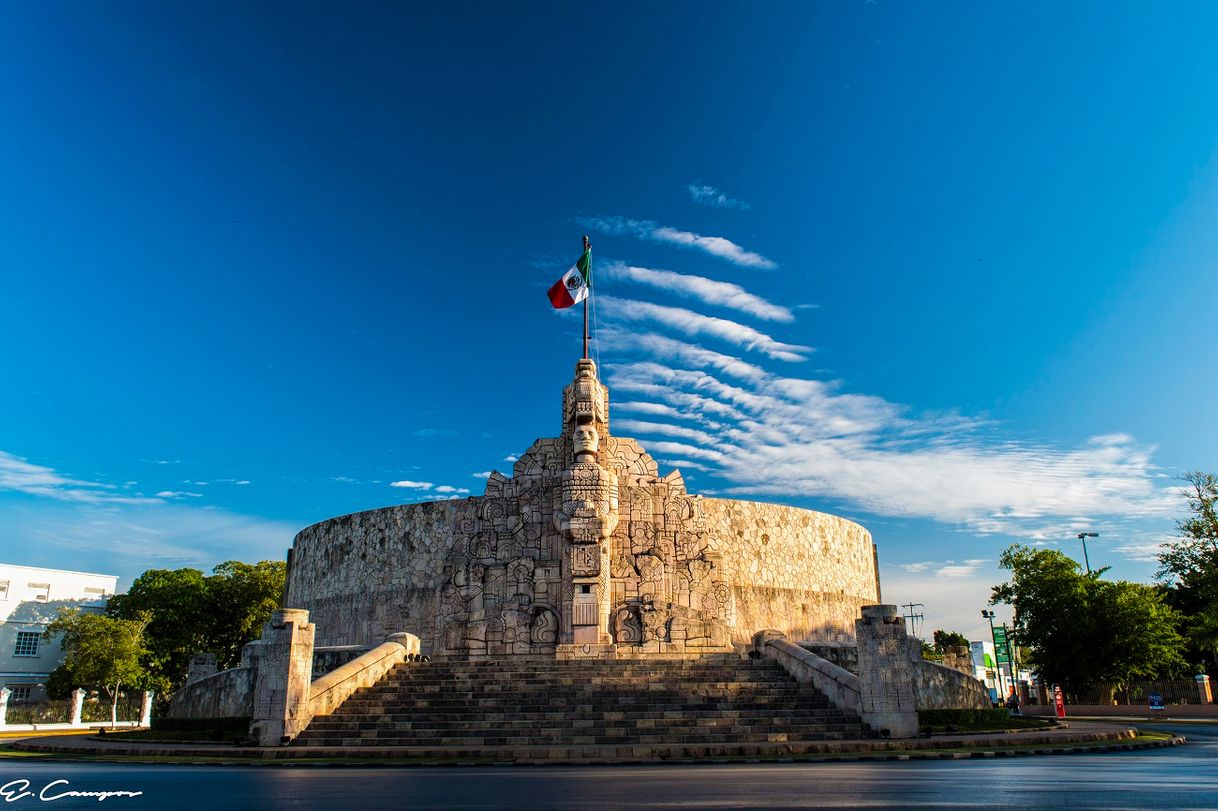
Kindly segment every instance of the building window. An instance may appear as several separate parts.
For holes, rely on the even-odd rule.
[[[26,632],[22,631],[16,633],[16,642],[13,656],[38,656],[39,650],[39,642],[41,634],[37,632]]]
[[[6,580],[0,580],[0,599],[7,600],[9,595],[9,589],[10,581]]]
[[[32,685],[18,685],[8,688],[11,690],[10,703],[18,703],[30,700],[32,689]]]
[[[32,600],[40,602],[47,602],[49,599],[50,584],[46,583],[28,583],[27,585],[31,593]]]
[[[105,588],[91,587],[84,587],[84,593],[88,598],[104,597],[106,594]]]

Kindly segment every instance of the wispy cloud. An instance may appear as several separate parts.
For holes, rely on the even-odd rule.
[[[484,479],[488,479],[491,475],[493,471],[483,471],[472,473],[471,476],[475,478]]]
[[[433,483],[429,482],[402,480],[391,482],[389,486],[396,488],[418,489],[423,490],[430,490],[434,487]]]
[[[648,302],[602,295],[599,300],[603,312],[608,319],[628,322],[653,321],[691,337],[705,336],[712,337],[779,360],[797,362],[806,361],[805,354],[813,351],[811,347],[783,343],[749,326],[725,319],[703,315],[687,309],[659,305]]]
[[[460,488],[449,485],[440,485],[436,487],[434,492],[446,494],[469,494],[470,490],[466,488]]]
[[[638,267],[619,262],[614,262],[601,269],[600,273],[611,279],[642,284],[688,298],[692,298],[706,304],[728,308],[765,320],[784,322],[794,322],[794,316],[788,308],[773,304],[735,284],[667,270]]]
[[[454,429],[444,428],[425,427],[413,431],[412,435],[419,437],[455,436],[457,433]]]
[[[682,369],[645,361],[613,365],[606,380],[613,391],[633,396],[627,409],[653,417],[653,421],[617,420],[646,438],[644,445],[655,454],[696,461],[730,483],[725,494],[830,497],[880,515],[920,517],[965,527],[976,533],[1001,532],[1029,538],[1067,527],[1160,516],[1176,508],[1176,495],[1159,486],[1149,449],[1127,435],[1096,436],[1079,446],[1067,447],[1016,441],[1001,436],[998,427],[985,420],[950,413],[916,415],[904,407],[873,396],[845,393],[839,383],[780,376],[760,371],[730,384],[713,374],[724,362],[703,356],[700,369]],[[962,577],[981,563],[968,560],[943,565],[942,577]],[[699,358],[696,346],[687,351],[659,344],[658,355],[691,361]],[[713,432],[680,424],[701,419],[722,424]]]
[[[72,558],[72,568],[116,574],[129,580],[150,567],[192,566],[206,569],[226,560],[281,559],[302,523],[275,521],[223,510],[184,504],[75,504],[48,501],[38,509],[0,502],[0,521],[15,547],[44,550],[49,562],[56,556]],[[28,557],[20,561],[35,565],[48,565]]]
[[[27,460],[0,450],[0,492],[9,491],[67,501],[101,504],[151,504],[160,503],[160,499],[135,496],[126,496],[111,492],[117,488],[112,485],[69,477],[56,472],[53,468],[32,463]]]
[[[203,494],[183,491],[167,491],[160,491],[155,495],[159,498],[176,499],[185,498],[199,498],[203,497]]]
[[[978,573],[982,566],[993,563],[986,559],[971,559],[962,561],[949,560],[940,562],[930,561],[923,561],[898,565],[904,571],[915,574],[922,573],[928,573],[935,578],[950,578],[955,579],[972,577]]]
[[[726,208],[746,210],[750,208],[750,204],[744,201],[731,198],[724,193],[709,185],[688,184],[686,188],[694,202],[714,208]]]
[[[706,236],[661,225],[651,221],[641,221],[618,217],[584,219],[583,224],[591,230],[614,235],[629,235],[634,237],[681,247],[692,248],[741,266],[769,270],[777,267],[777,263],[757,253],[745,249],[724,237]]]
[[[638,350],[652,357],[705,369],[715,369],[737,379],[757,381],[767,378],[769,373],[760,367],[733,356],[721,353],[655,333],[621,328],[611,325],[600,330],[599,339],[601,346],[624,353],[631,350]]]

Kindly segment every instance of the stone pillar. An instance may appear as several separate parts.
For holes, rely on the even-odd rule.
[[[70,721],[71,725],[79,726],[82,722],[82,713],[83,703],[86,693],[85,689],[77,688],[71,692],[72,707]]]
[[[215,654],[206,652],[201,652],[194,655],[190,662],[187,675],[186,684],[192,683],[218,672],[217,662],[217,658]]]
[[[1195,677],[1199,698],[1202,704],[1209,704],[1213,703],[1213,699],[1211,690],[1210,679],[1207,674],[1199,674]]]
[[[862,606],[862,618],[856,621],[856,628],[862,720],[884,737],[899,738],[915,737],[918,732],[914,663],[908,654],[909,642],[904,622],[895,605]]]
[[[1049,688],[1047,684],[1038,678],[1035,683],[1036,689],[1036,704],[1040,706],[1049,706],[1052,702]]]
[[[311,682],[314,639],[314,626],[308,622],[308,611],[301,609],[279,609],[273,613],[270,621],[264,625],[258,655],[251,729],[251,735],[261,747],[287,744],[302,731],[309,721],[308,700]]]
[[[6,719],[8,704],[12,691],[6,687],[0,687],[0,727],[6,726]]]
[[[139,723],[140,727],[149,728],[151,725],[151,716],[154,692],[150,691],[144,691],[142,698],[141,715]]]

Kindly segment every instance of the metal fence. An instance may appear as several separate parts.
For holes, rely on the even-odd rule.
[[[1157,692],[1162,696],[1164,703],[1169,705],[1198,704],[1202,702],[1196,682],[1192,679],[1176,679],[1172,680],[1141,681],[1122,684],[1112,683],[1100,683],[1079,688],[1065,689],[1066,702],[1071,704],[1100,705],[1147,706],[1150,692]]]
[[[5,722],[10,725],[27,724],[71,723],[72,699],[31,701],[9,701]],[[85,723],[109,723],[111,716],[111,702],[105,695],[87,695],[82,705],[81,721]],[[139,721],[141,717],[143,693],[138,691],[120,691],[117,707],[117,720],[121,722]]]

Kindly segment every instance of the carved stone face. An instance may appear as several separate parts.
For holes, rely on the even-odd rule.
[[[588,453],[594,454],[598,452],[599,446],[599,436],[596,428],[592,425],[581,425],[576,428],[573,435],[573,445],[575,458],[578,458],[581,454]]]

